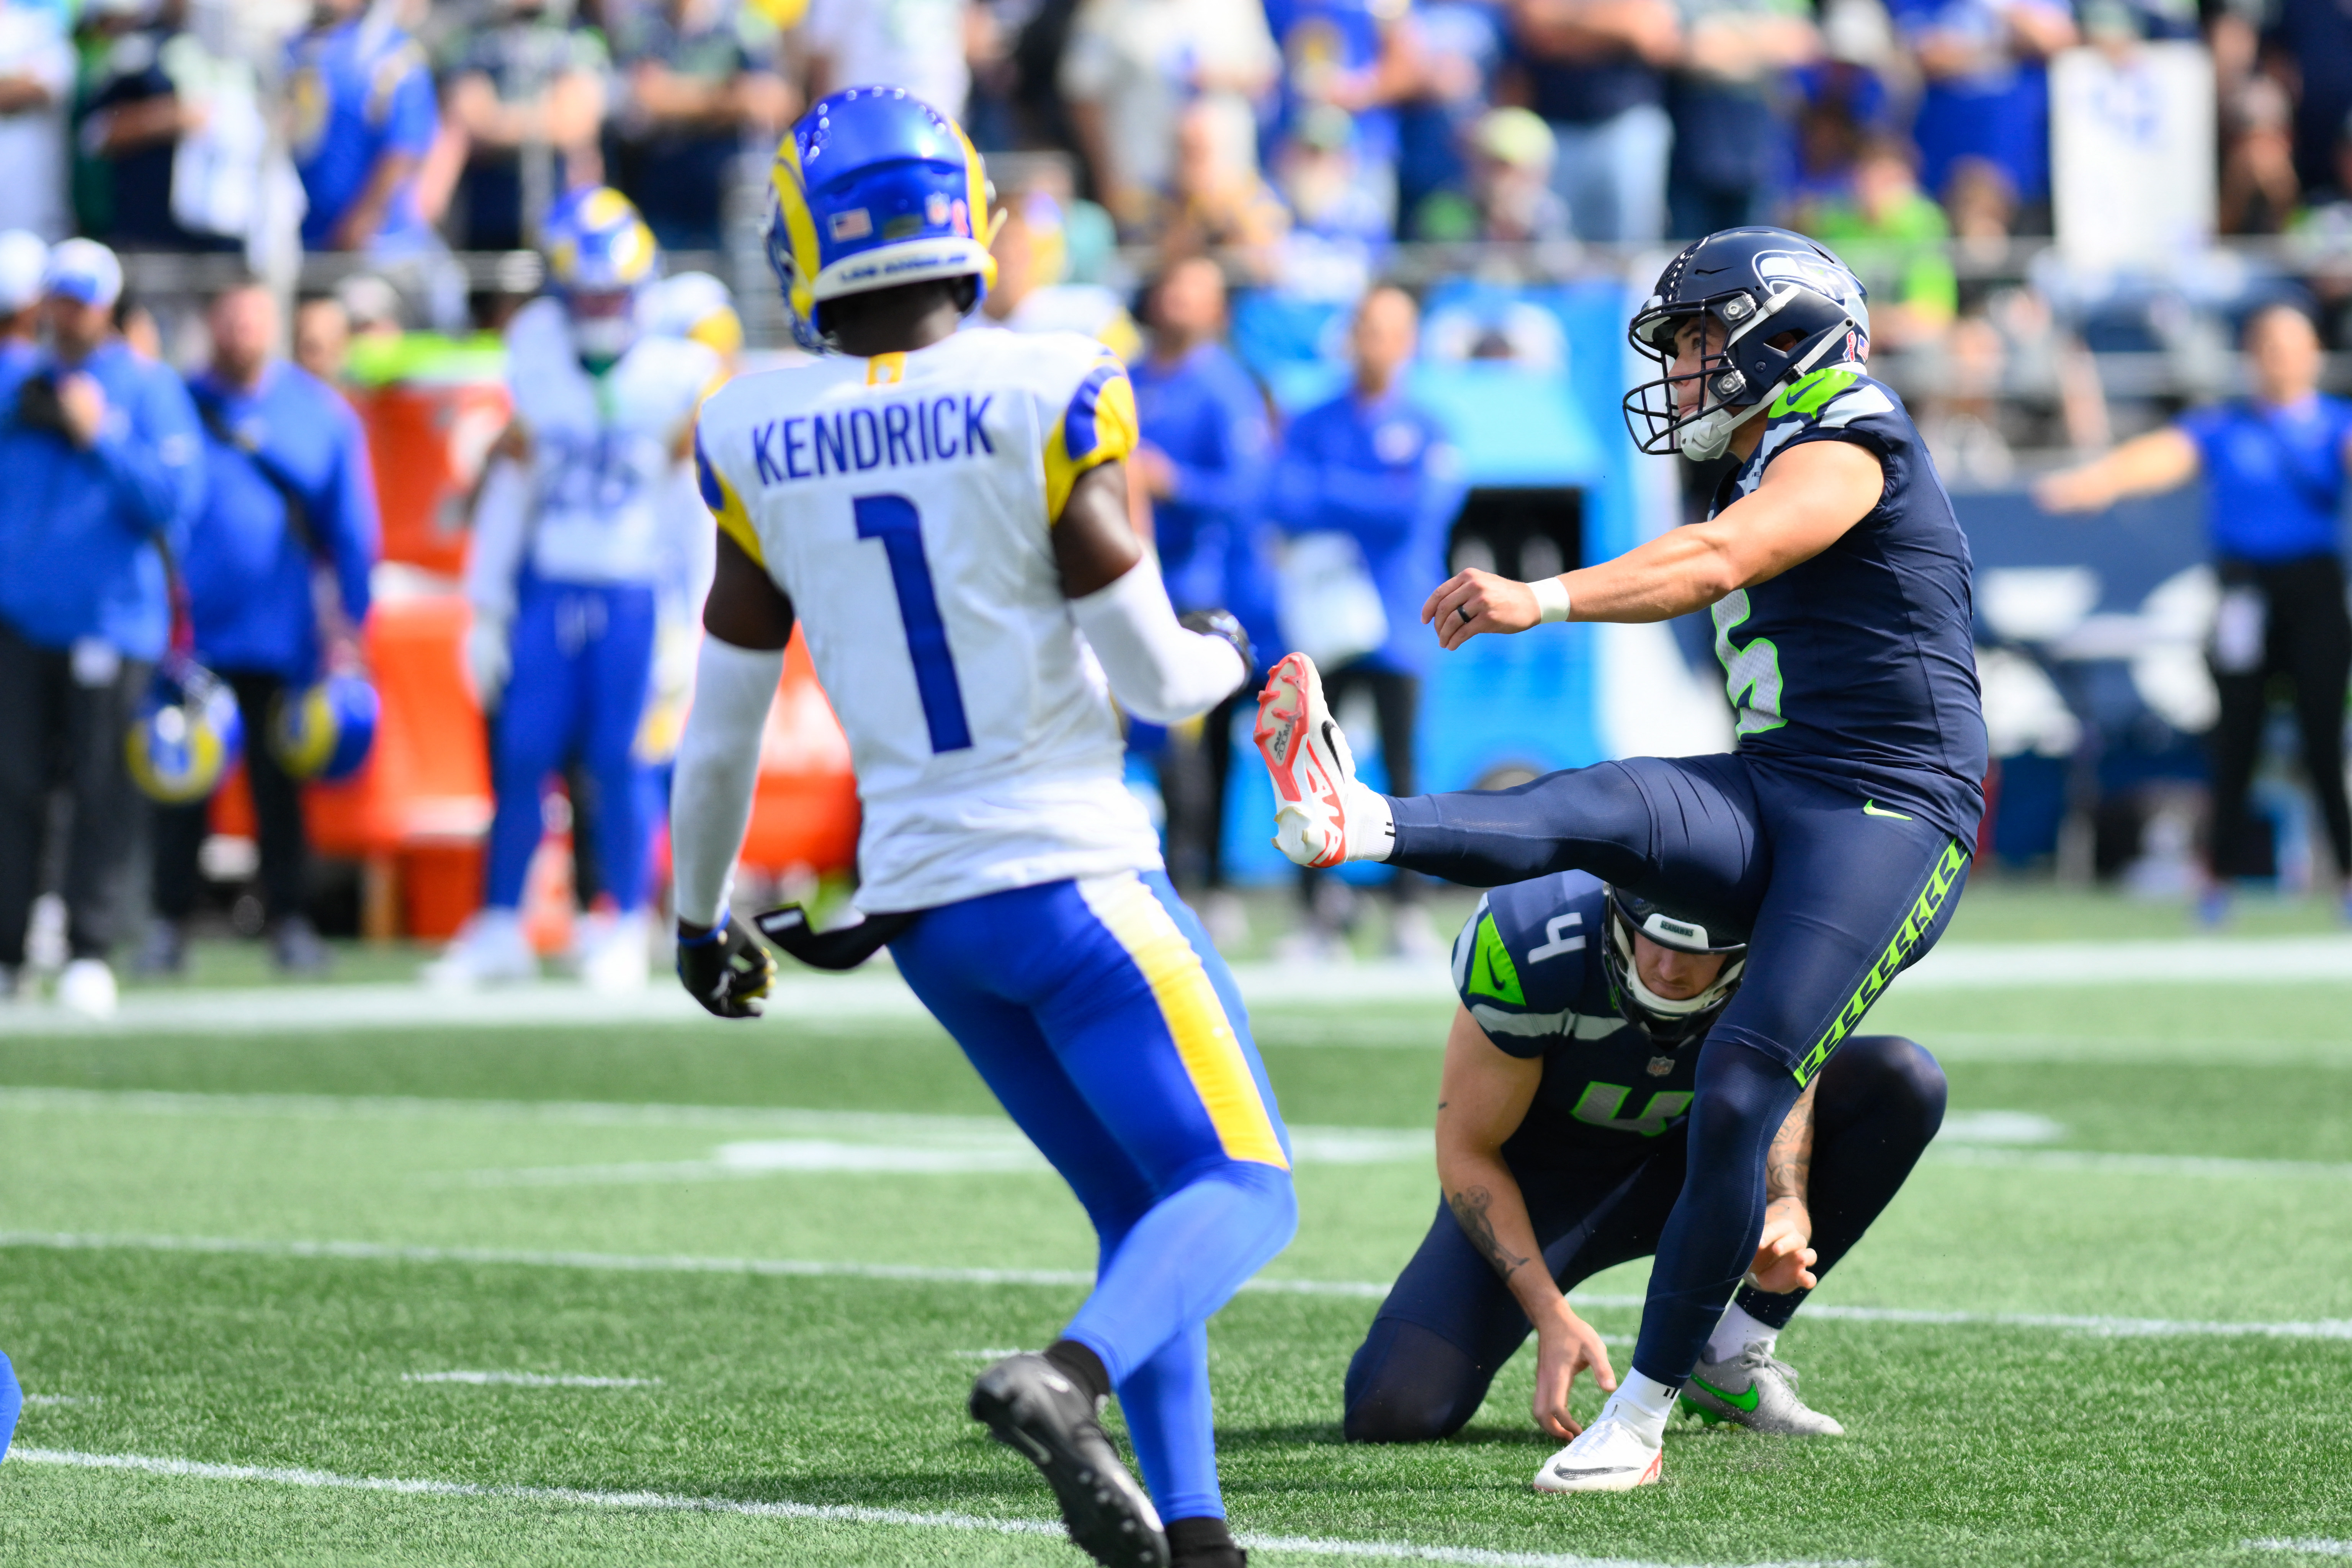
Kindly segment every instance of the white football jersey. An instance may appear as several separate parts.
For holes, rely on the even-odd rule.
[[[961,333],[919,352],[865,359],[838,355],[740,379],[712,397],[700,414],[697,458],[703,495],[723,529],[791,597],[820,679],[849,738],[863,809],[858,906],[875,913],[923,909],[1022,886],[1160,866],[1157,832],[1122,781],[1123,741],[1107,683],[1062,595],[1049,531],[1081,472],[1131,452],[1137,435],[1132,393],[1122,364],[1098,342],[1072,334]]]
[[[530,437],[534,504],[526,556],[542,579],[576,584],[660,584],[679,573],[678,559],[707,529],[695,510],[691,472],[681,453],[698,401],[722,371],[719,356],[702,343],[650,334],[639,338],[603,376],[592,375],[579,360],[561,301],[544,297],[523,308],[508,328],[509,381],[518,416]]]

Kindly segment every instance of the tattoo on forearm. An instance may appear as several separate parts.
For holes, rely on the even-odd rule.
[[[1808,1198],[1811,1144],[1813,1101],[1812,1086],[1808,1086],[1775,1136],[1768,1151],[1765,1172],[1768,1201],[1791,1197],[1802,1202]]]
[[[1448,1194],[1448,1205],[1466,1237],[1500,1276],[1507,1279],[1516,1268],[1528,1261],[1527,1258],[1514,1255],[1499,1243],[1487,1212],[1494,1199],[1485,1187],[1471,1187]]]

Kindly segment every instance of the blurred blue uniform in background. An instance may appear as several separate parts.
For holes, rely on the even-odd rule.
[[[205,428],[205,500],[190,535],[183,566],[197,658],[234,689],[243,716],[248,781],[257,818],[265,910],[280,933],[280,952],[300,968],[316,960],[303,936],[288,936],[285,922],[300,920],[306,896],[307,839],[299,787],[267,741],[277,704],[323,674],[312,574],[319,564],[332,567],[344,622],[355,634],[370,610],[369,575],[378,555],[380,519],[364,434],[355,414],[335,391],[296,365],[269,362],[250,388],[209,371],[190,381],[191,395]],[[207,826],[206,805],[199,803],[157,810],[152,889],[158,921],[141,967],[166,972],[178,969],[179,923],[194,913],[201,892],[197,857]]]
[[[2182,417],[2178,427],[2197,446],[2208,494],[2209,524],[2222,595],[2210,655],[2221,708],[2210,738],[2214,796],[2210,863],[2217,877],[2267,873],[2273,857],[2258,847],[2245,803],[2261,754],[2272,678],[2284,675],[2293,687],[2305,766],[2342,877],[2352,878],[2352,805],[2347,805],[2342,763],[2343,717],[2352,669],[2352,616],[2347,616],[2341,538],[2348,443],[2352,443],[2352,403],[2317,393],[2284,407],[2243,399],[2197,410]]]
[[[1167,457],[1172,474],[1172,493],[1153,502],[1154,540],[1171,602],[1179,612],[1223,607],[1240,618],[1262,662],[1275,655],[1279,640],[1258,511],[1271,443],[1265,402],[1245,367],[1222,342],[1198,342],[1171,361],[1150,356],[1129,368],[1142,440]],[[1170,862],[1184,885],[1215,888],[1223,884],[1223,804],[1230,770],[1233,705],[1255,688],[1253,682],[1203,719],[1199,746],[1161,747],[1160,787],[1168,807]],[[1129,726],[1139,751],[1159,743],[1159,726]]]
[[[124,735],[153,661],[164,653],[171,624],[163,550],[181,552],[203,494],[196,420],[179,377],[107,336],[73,363],[44,353],[18,375],[0,426],[0,994],[13,987],[37,891],[51,791],[64,781],[74,803],[63,889],[72,960],[65,979],[97,983],[110,1010],[113,982],[102,964],[116,940],[123,879],[141,817],[125,762]],[[121,292],[121,267],[105,247],[80,239],[53,252],[47,289],[73,302],[83,317],[112,308]],[[105,406],[93,440],[85,447],[68,435],[58,389],[73,376],[94,382]]]
[[[432,78],[422,50],[405,32],[377,18],[373,8],[361,18],[306,32],[289,47],[292,153],[309,202],[301,230],[302,244],[310,249],[335,248],[335,231],[365,191],[386,156],[421,160],[433,143],[438,126],[438,108]],[[369,247],[379,249],[414,249],[429,242],[431,233],[415,208],[413,173],[396,189]]]

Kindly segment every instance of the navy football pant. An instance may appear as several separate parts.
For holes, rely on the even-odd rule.
[[[542,837],[541,798],[550,776],[575,761],[593,778],[593,810],[575,811],[574,832],[594,836],[596,862],[619,909],[633,911],[643,900],[647,862],[647,816],[634,749],[651,674],[656,616],[653,590],[646,586],[558,584],[525,575],[511,636],[511,672],[493,725],[493,769],[497,804],[488,849],[486,903],[510,910],[521,902],[530,858]]]
[[[1071,1186],[1099,1236],[1097,1287],[1065,1332],[1098,1354],[1116,1389],[1147,1484],[1163,1518],[1222,1517],[1209,1390],[1206,1321],[1245,1280],[1287,1244],[1297,1225],[1286,1137],[1228,969],[1160,871],[1047,883],[929,909],[889,947],[909,987],[954,1037],[1008,1112]]]
[[[1393,864],[1473,885],[1496,885],[1580,868],[1696,918],[1729,918],[1752,931],[1746,979],[1702,1045],[1689,1120],[1690,1159],[1683,1191],[1659,1240],[1634,1368],[1664,1384],[1681,1385],[1751,1258],[1764,1220],[1764,1153],[1798,1092],[1847,1037],[1896,973],[1929,951],[1957,905],[1969,851],[1948,833],[1820,777],[1732,753],[1678,759],[1636,758],[1551,774],[1508,792],[1468,792],[1396,800]]]
[[[1344,1432],[1355,1441],[1424,1441],[1453,1435],[1478,1410],[1496,1374],[1532,1330],[1514,1298],[1442,1202],[1430,1230],[1381,1309],[1346,1377]],[[1895,1194],[1941,1122],[1947,1092],[1943,1072],[1929,1053],[1905,1038],[1876,1037],[1850,1039],[1819,1075],[1809,1201],[1818,1277],[1825,1275],[1855,1244]],[[1565,1291],[1604,1269],[1655,1252],[1685,1177],[1684,1129],[1662,1133],[1655,1151],[1630,1167],[1515,1170],[1547,1267]],[[1738,1304],[1775,1329],[1786,1325],[1808,1292],[1767,1295],[1743,1284]]]

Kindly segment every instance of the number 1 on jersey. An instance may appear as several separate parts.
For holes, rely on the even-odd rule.
[[[896,591],[933,753],[968,749],[972,743],[958,679],[921,538],[919,514],[913,501],[894,493],[856,497],[852,502],[858,538],[879,540],[885,551]]]

